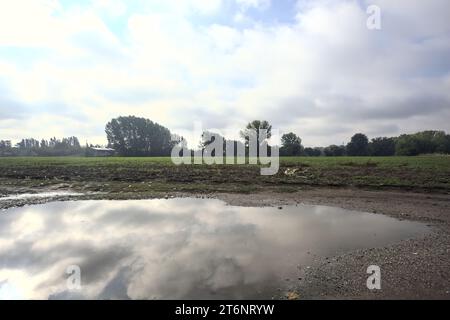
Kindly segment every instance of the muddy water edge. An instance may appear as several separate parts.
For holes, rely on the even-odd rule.
[[[218,193],[203,195],[185,193],[143,194],[87,194],[80,196],[67,195],[48,198],[17,199],[0,202],[0,209],[4,210],[13,207],[57,201],[97,199],[126,199],[188,197],[203,197],[220,199],[231,205],[246,206],[277,206],[297,204],[323,205],[387,215],[402,220],[420,221],[432,227],[432,232],[420,237],[409,239],[388,246],[358,250],[335,256],[319,257],[311,263],[311,267],[303,270],[298,282],[291,285],[293,295],[280,294],[277,298],[284,299],[291,297],[302,299],[330,299],[343,298],[372,299],[450,299],[450,221],[450,195],[440,194],[428,194],[382,191],[370,191],[350,189],[328,189],[320,188],[288,193],[264,192],[249,194],[240,194]],[[378,264],[382,270],[382,290],[369,291],[366,286],[366,267],[372,264]]]

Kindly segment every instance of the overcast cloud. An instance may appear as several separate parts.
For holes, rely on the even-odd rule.
[[[104,126],[113,116],[128,115],[148,117],[189,138],[195,121],[201,121],[204,127],[236,131],[252,119],[267,119],[277,128],[285,132],[292,131],[301,136],[305,145],[330,145],[348,141],[353,133],[364,132],[371,136],[394,135],[428,129],[450,130],[450,2],[446,0],[321,0],[317,1],[263,0],[188,0],[184,1],[104,0],[79,1],[57,0],[0,0],[0,139],[35,138],[76,135],[83,141],[106,143]],[[379,5],[382,13],[382,30],[367,30],[367,10],[369,4]]]

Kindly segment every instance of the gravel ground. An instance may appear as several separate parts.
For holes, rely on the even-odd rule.
[[[289,282],[288,289],[273,298],[317,299],[450,299],[450,195],[440,194],[426,194],[405,192],[371,191],[352,189],[320,189],[301,190],[293,193],[262,192],[250,194],[235,194],[219,193],[200,196],[218,198],[232,205],[251,206],[277,206],[293,204],[327,205],[347,209],[388,215],[395,218],[422,222],[432,226],[432,231],[421,238],[410,239],[384,247],[360,250],[333,257],[315,257],[315,262],[309,267],[299,265],[299,278]],[[94,199],[158,198],[162,194],[129,194],[117,195],[111,194],[93,194],[80,197],[65,196],[55,198],[0,201],[0,211],[10,207],[34,204],[57,200]],[[381,290],[369,291],[366,286],[366,270],[369,265],[378,265],[381,269]],[[199,196],[194,194],[181,193],[165,194],[166,197]]]
[[[383,192],[343,189],[319,189],[286,194],[271,193],[267,194],[239,195],[221,194],[216,196],[234,205],[279,205],[300,203],[341,207],[346,209],[383,214],[397,218],[424,222],[433,227],[430,233],[420,238],[410,239],[384,247],[360,250],[333,257],[317,257],[315,262],[310,268],[302,267],[300,271],[302,276],[291,285],[290,291],[301,299],[450,299],[450,195],[419,194],[400,192]],[[366,270],[369,265],[378,265],[381,269],[381,290],[368,290],[366,284],[367,277]]]

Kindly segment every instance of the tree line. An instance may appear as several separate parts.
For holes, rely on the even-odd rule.
[[[49,140],[43,139],[39,140],[32,138],[23,139],[15,145],[12,145],[11,141],[7,140],[0,140],[0,156],[68,156],[81,155],[84,153],[77,137],[73,136],[60,139],[54,137]]]
[[[339,146],[333,145],[323,148],[319,148],[316,152],[320,151],[320,155],[329,156],[414,156],[426,154],[450,154],[450,135],[442,131],[429,130],[411,134],[403,134],[397,137],[379,137],[369,140],[365,134],[359,133],[353,136],[348,144]],[[309,155],[310,150],[304,149],[304,155]]]
[[[450,135],[442,131],[429,130],[411,134],[404,134],[397,137],[379,137],[369,140],[365,134],[359,133],[353,135],[348,143],[343,145],[332,145],[325,147],[303,147],[301,138],[293,132],[283,134],[281,138],[280,156],[414,156],[424,154],[450,154]],[[114,149],[118,156],[170,156],[172,148],[179,143],[186,142],[184,138],[175,134],[171,133],[169,129],[148,119],[132,116],[116,118],[107,123],[105,130],[108,142],[108,147]],[[38,140],[31,138],[22,140],[14,146],[7,140],[0,140],[0,156],[60,156],[89,155],[93,145],[81,146],[77,137],[68,137],[63,139]],[[229,140],[214,132],[205,131],[200,138],[197,150],[203,150],[217,139],[223,139],[224,151],[226,144],[234,146],[236,150],[243,150],[248,155],[249,138],[254,135],[258,146],[264,141],[260,141],[259,132],[266,132],[266,139],[270,139],[272,132],[272,127],[268,121],[260,120],[253,120],[240,133],[242,141]],[[256,154],[260,155],[259,146]],[[193,155],[196,150],[191,150]]]
[[[404,134],[397,137],[379,137],[369,140],[365,134],[356,133],[346,145],[331,145],[327,147],[309,147],[305,148],[302,144],[302,139],[293,132],[281,135],[280,156],[403,156],[411,156],[436,153],[445,154],[450,154],[450,136],[443,131],[436,131],[430,130],[411,134]],[[167,129],[147,119],[131,117],[120,117],[109,122],[106,127],[108,146],[117,150],[118,154],[124,156],[134,155],[145,156],[169,156],[171,150],[174,145],[181,142],[185,138],[173,134]],[[263,129],[266,133],[266,139],[270,139],[272,132],[272,127],[268,121],[262,120],[253,120],[240,133],[242,141],[229,140],[217,133],[206,131],[201,135],[197,150],[203,150],[217,139],[223,140],[225,151],[227,143],[234,145],[237,150],[243,145],[248,155],[248,144],[250,135],[254,135],[258,146],[264,141],[259,141],[259,134]],[[260,154],[258,149],[256,154]]]

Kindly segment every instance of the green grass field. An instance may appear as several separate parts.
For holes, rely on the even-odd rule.
[[[374,166],[384,168],[411,168],[432,169],[450,171],[450,156],[419,156],[417,157],[281,157],[280,162],[281,166],[289,166],[304,165],[314,167],[338,167],[361,166]],[[46,166],[131,166],[147,166],[158,165],[169,166],[173,165],[170,157],[129,157],[90,158],[82,157],[6,157],[0,159],[0,169],[9,167]]]
[[[422,156],[420,157],[290,157],[280,158],[280,171],[275,176],[261,176],[259,167],[254,165],[187,165],[175,166],[169,157],[159,158],[125,158],[121,157],[101,158],[69,157],[26,157],[0,158],[0,190],[17,186],[33,188],[37,186],[45,187],[62,184],[76,190],[115,192],[166,192],[173,191],[200,192],[251,192],[266,189],[288,192],[307,187],[349,187],[406,190],[447,193],[450,191],[450,156]]]

